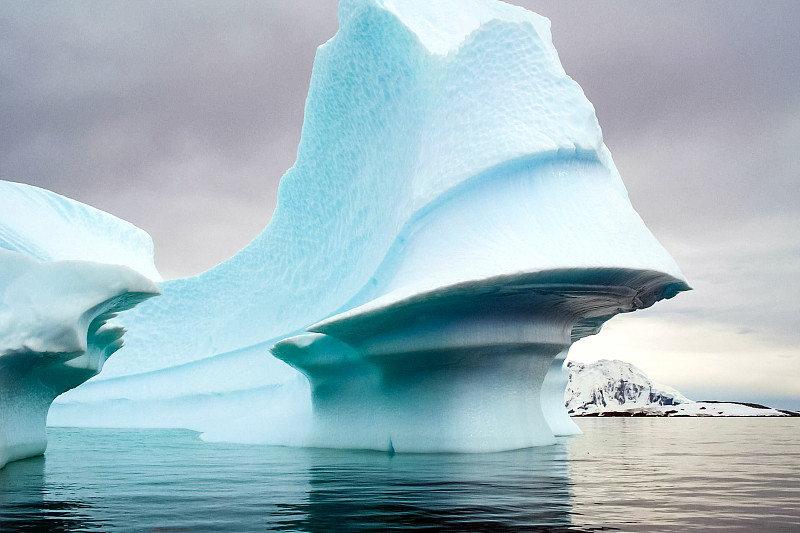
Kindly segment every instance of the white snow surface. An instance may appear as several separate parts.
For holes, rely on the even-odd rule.
[[[618,360],[607,360],[603,359],[591,364],[570,361],[566,364],[570,372],[569,380],[564,395],[567,413],[577,415],[667,405],[683,404],[691,401],[676,390],[657,386],[637,366]]]
[[[758,406],[732,402],[709,402],[699,401],[697,402],[690,402],[674,406],[657,406],[656,410],[666,416],[685,416],[700,417],[709,416],[738,417],[769,416],[792,416],[782,411],[764,406]]]
[[[263,232],[233,257],[199,276],[160,283],[163,295],[125,313],[126,346],[109,360],[101,376],[56,400],[49,420],[58,425],[179,426],[214,433],[214,438],[273,441],[284,422],[264,424],[265,411],[253,412],[252,405],[268,405],[264,398],[287,409],[281,417],[300,427],[310,416],[308,388],[297,371],[270,355],[267,348],[331,317],[382,309],[444,288],[565,270],[592,274],[613,271],[634,279],[642,272],[658,277],[646,299],[629,286],[629,312],[689,288],[676,264],[645,226],[632,206],[603,139],[593,108],[578,85],[565,74],[551,41],[548,20],[495,0],[341,0],[338,34],[318,49],[306,105],[305,119],[296,164],[282,177],[275,214]],[[187,399],[201,397],[227,405],[202,417]],[[238,431],[229,425],[234,418],[241,423]],[[570,339],[566,324],[558,333]]]
[[[41,261],[21,253],[0,249],[0,355],[21,352],[74,352],[87,350],[87,330],[91,316],[86,312],[112,298],[127,293],[158,294],[158,289],[152,281],[127,267],[84,261]]]
[[[569,371],[569,381],[564,394],[564,402],[569,414],[575,416],[598,415],[611,412],[616,413],[626,412],[650,416],[790,416],[782,411],[766,407],[732,402],[699,402],[689,399],[673,388],[652,382],[640,369],[633,365],[619,360],[604,360],[589,364],[571,361],[566,364]]]

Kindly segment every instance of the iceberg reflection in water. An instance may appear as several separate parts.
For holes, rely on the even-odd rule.
[[[45,460],[21,461],[0,472],[0,528],[34,528],[56,531],[131,529],[146,531],[243,531],[260,530],[327,531],[427,530],[524,530],[534,523],[564,528],[570,524],[566,444],[479,456],[464,454],[399,454],[392,456],[379,452],[289,448],[201,442],[194,432],[182,430],[137,430],[51,429],[51,445]],[[29,487],[27,494],[17,493],[17,487]]]
[[[201,442],[194,432],[183,430],[137,430],[51,429],[48,456],[12,463],[0,472],[0,530],[31,531],[266,531],[367,531],[404,530],[468,531],[682,531],[693,528],[733,531],[794,531],[800,524],[800,472],[795,468],[800,458],[800,445],[791,438],[798,431],[798,419],[596,419],[578,419],[584,435],[560,439],[556,445],[494,454],[388,454],[376,452],[292,448]]]

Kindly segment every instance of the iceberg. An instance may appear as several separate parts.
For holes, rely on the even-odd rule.
[[[238,254],[201,275],[160,283],[162,295],[125,313],[126,344],[95,379],[56,399],[48,422],[58,425],[185,427],[202,431],[206,439],[404,451],[497,451],[553,443],[555,435],[577,432],[564,408],[563,395],[569,373],[562,367],[571,343],[596,332],[613,315],[644,308],[689,288],[678,267],[635,212],[603,138],[593,108],[576,82],[565,74],[552,43],[548,19],[495,0],[341,0],[337,35],[317,49],[296,163],[281,179],[277,207],[268,227]]]
[[[100,372],[106,359],[122,346],[123,328],[106,323],[119,313],[158,293],[155,283],[127,267],[83,261],[53,261],[43,262],[21,253],[0,249],[0,400],[0,467],[11,461],[43,454],[46,447],[45,421],[51,402],[60,394],[77,386]]]
[[[100,372],[106,360],[122,346],[123,327],[108,323],[119,313],[159,293],[153,280],[161,279],[152,261],[152,240],[143,230],[101,211],[43,189],[23,184],[0,181],[0,467],[11,461],[42,454],[46,447],[45,422],[50,404],[58,395],[79,385]]]

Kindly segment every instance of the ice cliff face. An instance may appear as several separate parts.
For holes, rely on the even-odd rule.
[[[677,391],[666,386],[654,384],[642,371],[633,365],[619,360],[601,360],[591,364],[572,362],[567,364],[570,374],[564,397],[566,407],[569,414],[577,415],[660,406],[672,406],[692,402]]]
[[[555,435],[577,431],[563,409],[564,359],[572,341],[596,332],[613,315],[646,307],[689,288],[677,266],[636,215],[603,140],[594,112],[579,86],[564,73],[550,39],[549,21],[523,9],[491,0],[343,0],[339,7],[339,33],[317,50],[297,162],[281,180],[277,209],[265,230],[237,255],[200,276],[161,283],[163,295],[126,314],[127,344],[97,379],[59,399],[51,412],[51,422],[65,425],[176,426],[203,430],[208,438],[307,445],[424,451],[490,451],[551,443]]]

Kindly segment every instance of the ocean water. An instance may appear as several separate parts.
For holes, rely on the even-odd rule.
[[[767,418],[721,419],[578,418],[584,435],[563,439],[554,446],[503,453],[476,455],[413,455],[207,443],[194,432],[182,430],[117,430],[50,428],[47,456],[13,463],[0,471],[0,531],[135,531],[158,532],[197,531],[495,531],[800,531],[800,419]]]

